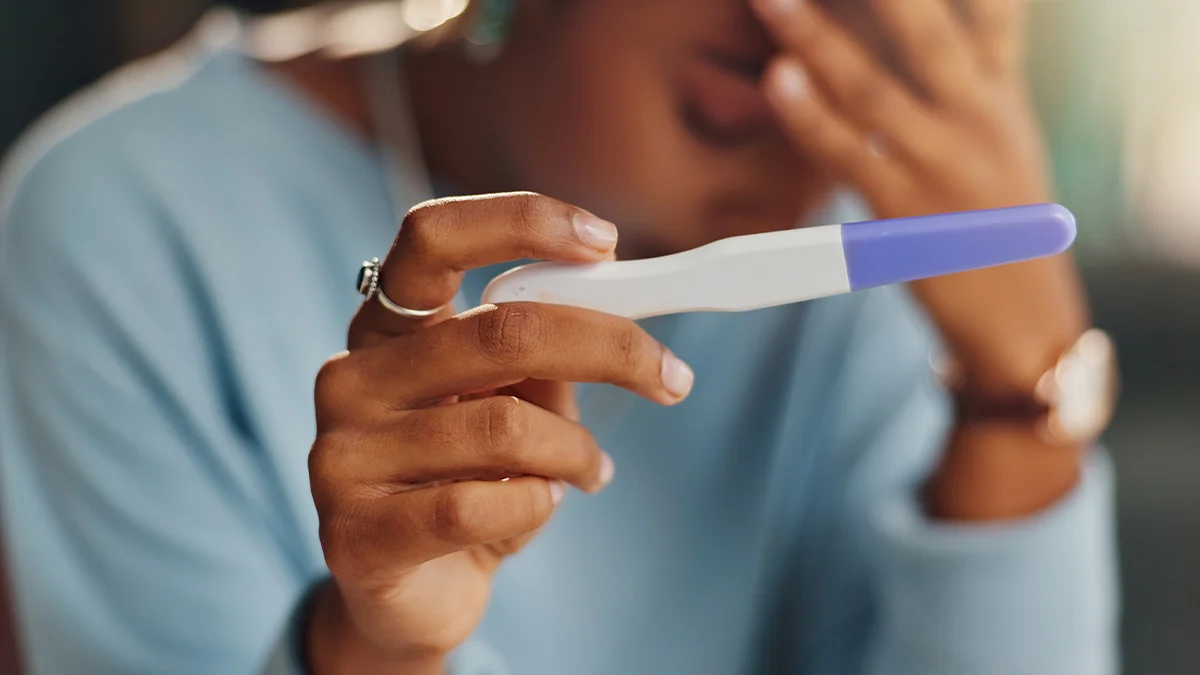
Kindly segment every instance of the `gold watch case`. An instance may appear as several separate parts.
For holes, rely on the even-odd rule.
[[[1090,443],[1099,438],[1111,421],[1118,397],[1119,381],[1115,346],[1108,334],[1099,329],[1090,329],[1081,336],[1040,379],[1035,388],[1034,396],[1049,409],[1045,431],[1053,441],[1060,443]]]
[[[1055,445],[1081,445],[1095,442],[1108,426],[1115,410],[1119,385],[1116,351],[1113,342],[1103,330],[1093,328],[1085,332],[1039,379],[1031,393],[1023,395],[990,398],[972,390],[951,354],[931,354],[931,364],[941,383],[954,397],[958,414],[969,419],[986,419],[1033,425],[1046,442]]]

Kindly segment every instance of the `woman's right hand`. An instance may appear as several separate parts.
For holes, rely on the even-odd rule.
[[[548,521],[567,484],[595,493],[612,480],[612,462],[578,420],[571,382],[602,382],[618,385],[667,406],[681,401],[691,389],[692,371],[630,320],[576,308],[527,303],[486,306],[455,316],[449,306],[465,270],[526,257],[586,264],[612,258],[617,229],[579,209],[539,195],[521,193],[429,202],[410,211],[381,270],[382,290],[398,304],[416,309],[448,306],[436,316],[421,322],[392,314],[375,301],[366,301],[352,323],[348,351],[332,358],[320,371],[316,386],[317,437],[309,457],[311,486],[320,521],[320,539],[333,580],[320,591],[307,631],[306,653],[315,674],[364,672],[439,673],[446,655],[470,635],[485,610],[494,569]]]

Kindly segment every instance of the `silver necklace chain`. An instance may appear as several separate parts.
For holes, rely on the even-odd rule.
[[[435,197],[432,181],[428,172],[414,121],[410,95],[400,64],[400,50],[389,50],[366,57],[362,63],[363,88],[384,165],[390,202],[397,225],[401,225],[409,207]]]

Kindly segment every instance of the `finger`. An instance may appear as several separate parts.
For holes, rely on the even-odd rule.
[[[948,0],[871,0],[874,11],[901,57],[906,69],[934,100],[945,102],[958,102],[969,96],[977,76],[978,60],[965,25]]]
[[[358,499],[351,505],[343,505],[321,518],[320,528],[321,540],[329,568],[335,577],[361,579],[393,577],[427,561],[470,547],[499,542],[534,532],[546,523],[563,495],[561,483],[536,477],[522,477],[500,482],[470,481],[408,492],[380,498]]]
[[[573,421],[580,421],[581,413],[578,403],[574,383],[549,380],[530,379],[516,384],[507,389],[510,393],[537,406]]]
[[[691,369],[629,319],[574,307],[534,303],[508,303],[480,307],[422,332],[388,341],[356,355],[340,367],[349,368],[349,377],[366,379],[344,383],[348,390],[370,392],[386,410],[407,409],[444,397],[505,387],[530,378],[571,382],[599,382],[617,385],[665,405],[675,405],[689,394],[694,379]]]
[[[865,137],[882,132],[893,148],[905,154],[922,156],[934,152],[941,134],[939,126],[922,104],[908,91],[857,42],[818,9],[806,7],[802,12],[806,19],[796,21],[780,21],[773,24],[777,38],[803,65],[806,77],[816,82],[827,103],[840,116],[854,123]]]
[[[379,429],[373,438],[342,444],[326,442],[314,446],[310,467],[313,480],[334,490],[350,484],[387,493],[397,493],[423,484],[467,480],[498,480],[509,477],[529,475],[560,479],[588,493],[602,490],[613,479],[614,465],[584,426],[512,396],[497,396],[484,399],[407,413]]]
[[[416,206],[407,215],[380,272],[380,289],[390,300],[403,307],[420,311],[448,305],[457,293],[464,271],[497,263],[528,258],[581,263],[598,262],[610,258],[617,239],[616,227],[582,210],[550,198],[531,193],[514,193],[437,200]],[[446,319],[454,312],[448,308],[431,321],[415,321],[395,315],[377,302],[366,302],[351,332],[386,337],[412,332],[420,327]]]
[[[972,31],[978,44],[982,60],[987,68],[998,75],[1010,74],[1019,71],[1024,54],[1027,15],[1026,0],[967,0],[967,7]]]
[[[896,183],[904,171],[889,157],[875,152],[869,138],[848,121],[834,113],[809,84],[804,68],[793,58],[781,57],[770,63],[763,77],[767,96],[786,131],[802,152],[821,161],[832,169],[838,177],[858,187],[868,198]]]

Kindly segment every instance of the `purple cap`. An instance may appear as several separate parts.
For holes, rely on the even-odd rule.
[[[1070,247],[1076,235],[1075,217],[1064,207],[1053,203],[1007,208],[919,217],[849,223],[842,227],[842,243],[852,289],[856,290],[1017,262],[1061,253]]]

